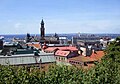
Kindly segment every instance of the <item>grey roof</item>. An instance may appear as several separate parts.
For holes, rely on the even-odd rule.
[[[57,41],[57,38],[53,36],[48,36],[44,37],[46,39],[44,40],[53,41]]]
[[[4,56],[0,55],[0,64],[3,65],[16,65],[29,64],[45,63],[55,62],[55,59],[54,54],[50,53],[45,53],[41,51],[40,54],[40,56],[34,56],[34,54],[24,54],[16,55],[8,56]]]
[[[42,51],[41,50],[39,55],[41,56],[44,55],[54,55],[54,53],[47,53]]]

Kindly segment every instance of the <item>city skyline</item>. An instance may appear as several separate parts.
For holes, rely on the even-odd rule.
[[[119,33],[120,31],[120,7],[119,5],[120,1],[118,0],[58,0],[60,1],[54,0],[9,0],[0,0],[0,34],[27,34],[25,33],[39,34],[40,32],[40,23],[42,19],[42,17],[45,23],[45,32],[48,33],[79,33],[77,32],[84,33]]]

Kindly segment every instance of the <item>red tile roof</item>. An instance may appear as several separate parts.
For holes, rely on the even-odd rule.
[[[101,59],[104,55],[104,52],[102,51],[96,51],[97,54],[93,53],[90,57],[86,56],[88,57],[83,56],[79,56],[67,59],[70,61],[77,61],[84,62],[97,61]]]
[[[65,51],[57,50],[55,53],[56,56],[65,56],[65,57],[69,55],[70,53],[70,51]]]
[[[83,62],[93,61],[96,60],[89,57],[82,56],[78,56],[76,57],[71,58],[67,59],[70,61]]]
[[[48,47],[48,48],[44,50],[47,52],[52,52],[56,50],[58,48],[56,47]]]
[[[47,51],[51,52],[57,49],[62,50],[67,50],[71,51],[75,51],[79,50],[75,47],[49,47],[46,49],[44,50]]]
[[[39,49],[41,48],[40,44],[28,44],[28,46],[32,46]]]
[[[75,51],[79,50],[75,47],[58,47],[58,49],[62,50],[66,50]]]
[[[104,51],[96,51],[96,55],[95,53],[91,53],[93,54],[89,57],[91,58],[99,60],[100,59],[105,55]]]

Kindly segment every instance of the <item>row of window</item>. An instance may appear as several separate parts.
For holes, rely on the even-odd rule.
[[[69,63],[74,64],[78,64],[82,65],[85,64],[81,62],[69,61]]]
[[[65,60],[65,57],[56,57],[56,60]]]

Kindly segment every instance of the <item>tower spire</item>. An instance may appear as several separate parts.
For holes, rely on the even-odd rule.
[[[42,18],[41,24],[44,24],[44,22]]]

